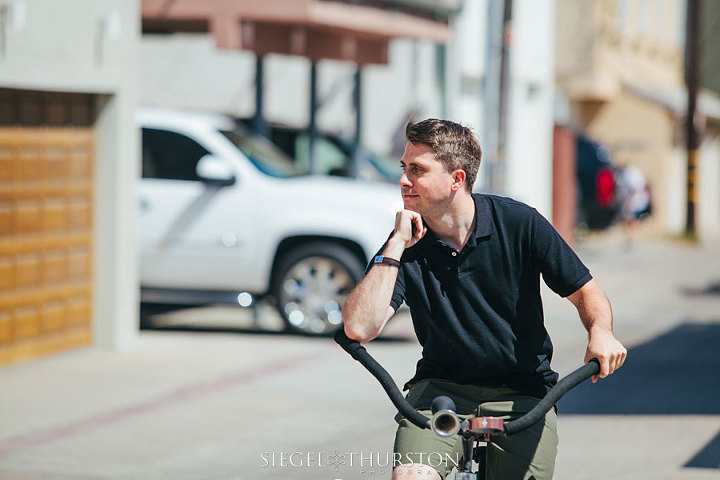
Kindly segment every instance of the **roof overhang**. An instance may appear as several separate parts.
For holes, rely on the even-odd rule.
[[[624,87],[627,91],[639,97],[655,103],[667,109],[676,117],[683,117],[687,116],[687,109],[688,101],[686,88],[681,86],[670,88],[655,88],[644,86],[640,86],[625,84]],[[697,99],[697,105],[698,113],[714,121],[720,120],[720,98],[709,91],[703,90],[699,92]]]
[[[463,0],[343,0],[346,1],[363,1],[366,3],[378,3],[388,7],[397,7],[412,11],[423,12],[425,15],[446,16],[457,14],[461,9]]]
[[[143,32],[210,32],[219,48],[251,50],[259,54],[275,53],[305,56],[315,60],[324,59],[349,60],[360,64],[373,63],[387,63],[387,44],[393,38],[420,38],[443,44],[449,40],[450,30],[446,22],[422,17],[399,11],[329,0],[142,0]]]

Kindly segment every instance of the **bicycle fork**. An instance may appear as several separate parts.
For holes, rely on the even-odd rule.
[[[486,467],[486,454],[489,442],[490,434],[485,434],[479,439],[474,436],[463,437],[463,463],[461,467],[456,473],[455,480],[484,480]],[[477,465],[477,471],[472,472],[473,460]]]

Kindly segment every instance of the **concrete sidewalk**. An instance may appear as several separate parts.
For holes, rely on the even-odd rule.
[[[580,446],[560,445],[556,477],[563,479],[630,478],[655,479],[689,479],[720,478],[720,378],[720,242],[716,241],[697,246],[681,241],[640,241],[629,250],[619,229],[587,239],[578,246],[578,251],[612,301],[616,335],[630,349],[626,365],[614,375],[596,385],[582,384],[560,402],[561,436],[581,442]],[[577,318],[565,302],[552,296],[544,296],[548,323],[556,348],[555,369],[567,374],[573,361],[583,355],[585,345],[577,341],[567,322],[576,322]]]
[[[330,341],[254,331],[247,311],[210,310],[180,313],[167,322],[207,327],[209,320],[239,326],[236,332],[172,330],[143,331],[136,351],[121,353],[88,348],[0,369],[0,479],[241,479],[260,478],[367,479],[389,478],[389,471],[310,465],[295,468],[267,465],[268,452],[384,451],[392,447],[392,406],[376,383]],[[614,376],[596,385],[584,384],[560,403],[561,444],[556,479],[717,479],[720,475],[720,347],[720,257],[720,241],[698,246],[668,241],[644,241],[627,252],[618,232],[586,239],[576,248],[612,301],[617,335],[631,349],[627,365]],[[585,347],[585,334],[570,302],[544,295],[547,323],[556,346],[555,368],[563,374],[580,365]],[[384,340],[373,342],[370,349],[400,383],[409,377],[419,353],[407,315],[392,321]],[[274,319],[263,320],[273,330]]]

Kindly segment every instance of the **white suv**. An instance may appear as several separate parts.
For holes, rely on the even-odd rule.
[[[176,110],[142,108],[137,117],[142,130],[143,177],[139,186],[139,233],[141,264],[142,301],[156,304],[189,305],[220,303],[245,303],[253,296],[271,295],[290,329],[309,334],[329,334],[341,325],[341,306],[354,285],[362,276],[368,260],[387,238],[396,212],[402,205],[397,187],[336,177],[304,176],[295,171],[293,162],[266,140],[250,133],[230,118],[218,115]]]

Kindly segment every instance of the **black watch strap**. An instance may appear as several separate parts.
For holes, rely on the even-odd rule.
[[[373,262],[375,264],[385,264],[397,267],[400,267],[400,263],[399,261],[392,258],[387,257],[383,256],[375,256]]]

